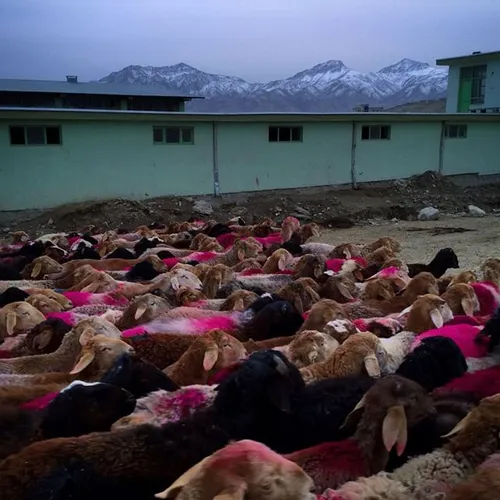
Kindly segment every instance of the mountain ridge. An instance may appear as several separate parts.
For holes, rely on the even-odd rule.
[[[354,106],[365,104],[388,107],[416,101],[442,99],[446,94],[448,70],[407,58],[376,71],[364,73],[350,68],[340,60],[332,59],[295,73],[289,77],[264,83],[254,83],[238,77],[204,72],[184,62],[168,66],[151,66],[129,65],[98,80],[102,83],[123,83],[161,86],[168,89],[184,92],[188,95],[198,95],[206,98],[188,103],[186,109],[190,111],[242,112],[289,111],[315,112],[322,111],[351,111]]]

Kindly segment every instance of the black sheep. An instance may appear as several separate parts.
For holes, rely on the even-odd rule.
[[[0,294],[0,308],[4,306],[13,302],[23,301],[30,296],[28,293],[16,287],[9,287]],[[1,276],[1,269],[0,274]]]
[[[126,273],[125,278],[126,280],[131,282],[142,281],[149,281],[162,274],[156,270],[151,262],[147,261],[143,261],[136,264]]]
[[[164,242],[158,238],[149,238],[143,237],[135,244],[134,249],[135,254],[138,259],[147,249],[154,248],[161,244],[164,244]]]
[[[21,280],[22,278],[19,267],[23,268],[25,265],[19,266],[10,264],[6,264],[0,263],[0,281],[14,281]],[[23,264],[28,262],[23,259]]]
[[[85,259],[100,260],[101,257],[96,249],[92,248],[82,245],[71,255],[68,261],[73,260],[80,260]]]
[[[488,352],[492,352],[495,348],[500,342],[500,306],[495,309],[495,310],[492,316],[486,323],[484,327],[476,337],[476,342],[480,343],[486,340],[488,343]]]
[[[429,272],[437,278],[439,278],[444,275],[447,270],[451,268],[454,269],[459,268],[458,258],[455,253],[451,248],[444,248],[439,250],[434,258],[428,265],[424,264],[408,264],[409,273],[408,273],[411,278],[422,272]]]
[[[106,259],[124,259],[131,260],[135,259],[135,256],[133,252],[127,249],[123,248],[117,248],[108,254],[105,258]]]

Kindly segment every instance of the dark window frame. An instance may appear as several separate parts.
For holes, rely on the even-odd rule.
[[[195,127],[191,126],[175,125],[153,125],[153,145],[195,145],[194,129]],[[172,138],[172,131],[176,131],[178,135],[178,141],[168,141],[170,129],[170,138]],[[161,129],[161,141],[155,140],[155,133],[159,132]],[[186,140],[185,133],[189,133],[190,137],[190,140]]]
[[[303,143],[303,126],[299,125],[268,125],[268,143]]]
[[[381,140],[383,141],[387,140],[391,140],[392,125],[384,125],[378,124],[376,125],[362,125],[361,132],[361,140]]]
[[[447,139],[467,139],[468,127],[466,124],[446,124],[444,131],[444,137]]]
[[[9,125],[9,145],[14,146],[63,146],[62,133],[62,129],[61,125]],[[43,136],[43,142],[41,141],[35,142],[33,139],[35,131],[42,134],[39,138]],[[14,134],[14,130],[18,135],[17,137],[19,141],[13,142]],[[23,137],[22,142],[20,140],[20,133],[21,129]],[[29,130],[31,130],[31,140],[30,139]],[[54,140],[57,136],[58,141]]]
[[[460,81],[469,80],[471,81],[471,90],[470,101],[471,105],[484,104],[485,98],[485,91],[487,76],[487,66],[485,63],[484,65],[466,66],[460,68]]]

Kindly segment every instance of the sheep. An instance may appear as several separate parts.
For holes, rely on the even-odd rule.
[[[26,265],[21,273],[22,279],[36,279],[43,278],[45,275],[61,273],[63,267],[60,263],[53,259],[45,255],[35,259],[30,263]]]
[[[303,368],[312,364],[325,361],[335,350],[339,346],[339,342],[325,333],[311,330],[301,332],[294,337],[291,342],[282,348],[276,347],[275,349],[282,351],[293,364],[299,368]]]
[[[312,308],[311,307],[320,300],[320,297],[313,287],[308,284],[306,284],[301,280],[310,280],[310,278],[301,278],[283,287],[276,291],[276,294],[291,303],[293,303],[299,312],[302,313]],[[316,284],[312,279],[314,287]]]
[[[32,296],[35,294],[38,295],[42,295],[48,298],[57,302],[62,306],[62,310],[68,310],[72,308],[74,303],[62,294],[50,289],[39,289],[33,288],[35,289],[29,289],[25,290]]]
[[[398,241],[391,237],[382,237],[368,244],[363,245],[361,248],[361,255],[365,256],[375,251],[379,248],[383,247],[387,247],[389,250],[395,254],[401,251],[401,246]]]
[[[333,300],[327,299],[321,299],[313,305],[307,318],[302,325],[299,331],[308,330],[314,330],[323,331],[323,330],[328,322],[338,319],[346,319],[346,314],[344,310],[344,307]]]
[[[79,337],[87,330],[113,338],[120,338],[120,332],[116,327],[107,321],[99,318],[89,318],[78,323],[64,338],[60,346],[56,351],[49,354],[34,355],[23,357],[0,360],[0,374],[32,374],[52,372],[65,372],[71,370],[80,351]]]
[[[424,339],[412,352],[408,353],[402,363],[398,368],[395,373],[412,380],[418,383],[429,392],[448,383],[453,379],[463,376],[467,371],[467,364],[465,358],[457,345],[452,339],[439,336]]]
[[[483,280],[491,282],[497,284],[495,285],[500,285],[500,259],[494,258],[490,258],[485,261],[481,266],[481,271],[483,274]]]
[[[431,294],[419,295],[414,303],[399,314],[401,315],[408,314],[406,322],[406,330],[419,334],[428,331],[434,328],[441,328],[444,324],[453,319],[453,314],[447,302],[442,298],[436,295]]]
[[[0,309],[0,344],[7,337],[27,331],[34,327],[38,324],[45,320],[45,316],[37,309],[27,302],[13,302]]]
[[[441,296],[448,304],[454,315],[464,314],[468,316],[472,316],[480,310],[480,304],[472,286],[464,283],[458,283],[454,284],[451,284]]]
[[[348,320],[342,319],[337,319],[327,323],[324,328],[324,332],[336,340],[341,344],[343,343],[352,335],[360,332],[354,323]]]
[[[365,285],[359,294],[359,300],[386,300],[390,301],[396,296],[396,292],[394,284],[391,279],[383,278],[367,281]]]
[[[365,253],[363,256],[367,264],[367,267],[371,266],[375,266],[379,268],[383,265],[390,260],[395,258],[395,254],[393,252],[388,246],[382,246],[369,253]]]
[[[294,259],[292,255],[286,250],[281,248],[276,250],[266,261],[262,267],[263,273],[271,274],[283,271],[289,266],[293,263]]]
[[[408,273],[411,279],[422,272],[429,272],[438,279],[450,268],[454,269],[459,268],[459,263],[458,258],[455,253],[451,248],[443,248],[437,252],[436,256],[433,259],[428,265],[422,264],[408,264],[409,273]]]
[[[30,330],[19,346],[13,349],[13,353],[16,357],[21,356],[25,356],[31,354],[47,354],[55,351],[61,344],[64,337],[71,329],[69,325],[63,321],[57,318],[50,318],[40,323]]]
[[[208,407],[212,404],[216,394],[216,386],[195,384],[183,387],[173,392],[168,392],[164,390],[155,391],[142,398],[138,399],[136,406],[133,412],[116,421],[112,426],[111,430],[118,430],[133,425],[138,425],[146,423],[157,426],[162,426],[168,423],[177,422],[188,417],[195,411]]]
[[[0,460],[15,453],[32,442],[59,437],[64,437],[84,435],[93,432],[101,432],[109,430],[114,422],[122,417],[131,413],[136,405],[136,400],[130,393],[118,387],[108,384],[96,383],[88,384],[75,381],[66,387],[40,412],[35,412],[18,407],[4,406],[0,409]]]
[[[4,306],[13,302],[20,302],[25,300],[30,295],[24,290],[22,290],[16,287],[9,287],[0,294],[0,308],[4,307]]]
[[[500,342],[500,306],[497,306],[492,316],[486,323],[484,327],[480,332],[476,341],[479,343],[484,339],[487,343],[488,352],[491,353],[497,346]]]
[[[165,490],[155,495],[156,499],[175,498],[179,500],[187,500],[191,498],[196,498],[200,500],[211,500],[215,498],[243,498],[243,494],[248,498],[275,500],[315,500],[315,495],[311,492],[314,485],[312,480],[300,467],[276,453],[261,443],[249,440],[241,440],[231,444],[207,457],[191,468]]]
[[[341,345],[325,361],[315,363],[307,367],[301,369],[300,372],[305,382],[308,383],[326,378],[360,374],[364,372],[373,377],[380,377],[381,373],[381,369],[385,363],[385,353],[378,338],[372,334],[367,332],[353,334]]]
[[[247,356],[246,350],[241,342],[221,330],[212,330],[206,334],[195,339],[188,348],[176,362],[166,368],[164,371],[174,382],[181,386],[207,383],[209,376],[216,371],[239,361]]]
[[[224,252],[224,248],[218,243],[217,239],[202,233],[195,235],[192,240],[189,248],[196,251],[203,252]]]
[[[299,258],[295,265],[294,270],[294,277],[298,278],[301,277],[307,277],[317,279],[327,270],[326,263],[326,259],[322,256],[315,255],[309,254],[311,255],[305,255]]]
[[[64,311],[64,307],[60,303],[53,299],[48,297],[43,294],[33,294],[25,301],[28,303],[38,309],[42,314],[46,315],[53,312],[60,312]]]
[[[227,445],[230,439],[251,439],[262,442],[261,436],[266,430],[266,419],[290,406],[293,396],[304,385],[300,376],[280,353],[270,351],[262,353],[255,353],[233,374],[220,384],[213,404],[210,408],[196,412],[187,419],[158,428],[150,425],[136,426],[108,433],[95,433],[81,437],[50,440],[32,444],[0,463],[0,486],[2,490],[2,500],[25,500],[29,491],[36,491],[38,499],[54,498],[56,493],[67,497],[101,500],[112,497],[128,500],[146,498],[166,488],[191,467],[215,451]],[[74,463],[69,457],[78,457]]]
[[[166,300],[150,293],[146,293],[131,300],[128,307],[116,324],[117,328],[124,330],[134,327],[142,323],[146,323],[151,321],[163,313],[172,309],[171,304]]]
[[[251,241],[245,240],[237,240],[230,249],[223,253],[219,254],[212,252],[205,256],[203,252],[191,254],[183,259],[196,260],[203,259],[202,262],[213,265],[218,264],[223,264],[231,268],[247,258],[256,258],[262,249],[262,245],[256,246]]]
[[[350,243],[344,243],[336,246],[331,250],[327,257],[329,259],[346,259],[348,260],[354,257],[361,257],[361,246]]]
[[[217,292],[221,287],[222,285],[226,284],[232,280],[234,276],[232,269],[222,264],[214,264],[208,271],[205,275],[203,279],[203,286],[202,290],[205,295],[210,299],[216,297]]]
[[[136,264],[130,269],[126,271],[124,278],[127,281],[135,282],[138,281],[149,281],[155,278],[163,272],[158,270],[157,270],[153,264],[149,261],[145,260]]]
[[[396,375],[390,375],[381,379],[369,389],[345,420],[344,427],[349,428],[357,423],[357,430],[352,438],[338,442],[328,442],[285,455],[285,457],[301,466],[313,479],[317,491],[322,491],[328,487],[336,487],[347,481],[383,470],[389,458],[389,452],[395,447],[399,455],[403,454],[407,441],[408,429],[434,413],[433,402],[425,390],[416,383]]]
[[[321,286],[318,292],[320,297],[333,300],[341,304],[348,302],[354,299],[358,292],[355,282],[347,276],[341,275],[336,275],[334,276],[329,276]]]
[[[14,282],[22,279],[21,272],[12,265],[8,264],[0,263],[0,281],[12,281]],[[23,264],[25,261],[23,258]]]

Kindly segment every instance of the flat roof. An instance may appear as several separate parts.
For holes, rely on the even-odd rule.
[[[173,97],[189,99],[202,99],[205,97],[190,95],[173,90],[169,90],[159,86],[90,82],[76,82],[40,80],[12,79],[0,79],[0,92],[18,92],[41,93],[76,94],[110,95],[156,97]]]
[[[453,57],[438,59],[436,61],[436,65],[441,66],[445,66],[456,65],[464,63],[468,63],[485,62],[489,60],[496,59],[500,59],[500,51],[493,51],[489,52],[480,52],[476,54],[471,54]]]
[[[500,113],[400,113],[378,112],[374,113],[356,112],[334,113],[280,112],[254,113],[202,113],[122,110],[46,108],[0,107],[0,119],[31,120],[43,120],[120,121],[175,122],[265,122],[282,123],[317,122],[363,122],[367,123],[428,121],[437,122],[447,121],[451,122],[496,121],[500,122]]]

